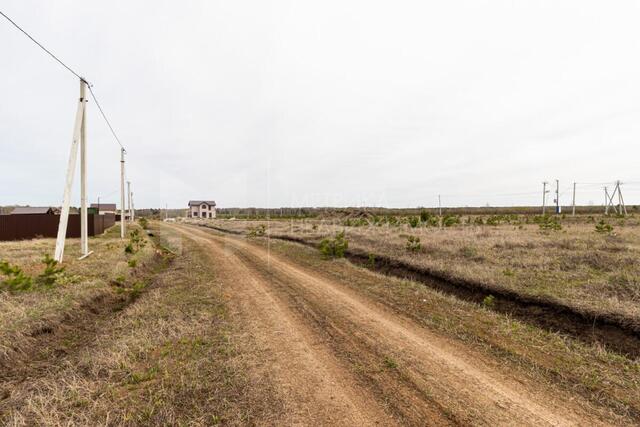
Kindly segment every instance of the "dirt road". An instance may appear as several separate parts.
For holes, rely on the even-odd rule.
[[[298,425],[443,425],[463,424],[486,425],[595,425],[607,423],[578,396],[571,396],[548,385],[533,383],[502,368],[498,361],[430,331],[318,271],[313,271],[250,241],[188,226],[171,226],[175,231],[205,247],[211,261],[211,267],[223,282],[234,316],[242,325],[245,340],[251,344],[253,354],[250,374],[255,382],[271,381],[284,409],[277,424]]]

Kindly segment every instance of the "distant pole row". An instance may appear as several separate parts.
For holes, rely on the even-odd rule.
[[[605,214],[609,214],[611,208],[616,214],[627,215],[627,211],[622,193],[621,185],[621,181],[616,180],[613,192],[609,193],[607,185],[604,188],[605,201],[604,202]],[[556,205],[556,215],[561,213],[559,185],[559,180],[556,178],[556,197],[554,201]],[[549,191],[547,187],[548,182],[544,180],[543,184],[542,214],[545,215],[546,211],[546,195]],[[572,189],[572,216],[575,216],[576,212],[576,194],[577,182],[573,182]],[[613,202],[617,195],[617,205]]]

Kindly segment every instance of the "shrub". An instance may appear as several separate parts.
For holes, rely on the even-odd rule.
[[[138,252],[142,248],[146,245],[146,240],[142,236],[139,230],[136,229],[129,233],[129,241],[124,250],[128,254],[134,254]]]
[[[443,219],[442,223],[444,227],[449,227],[460,223],[460,219],[458,216],[452,215],[448,215],[443,218]]]
[[[486,224],[492,226],[496,226],[500,224],[500,219],[498,216],[494,215],[491,216],[486,219]]]
[[[64,272],[64,267],[57,267],[59,263],[50,256],[47,253],[42,261],[45,265],[44,271],[36,278],[36,282],[40,285],[49,287],[55,284],[60,275]]]
[[[482,217],[479,216],[475,218],[473,222],[475,226],[476,225],[484,225],[484,221]]]
[[[459,253],[465,258],[470,259],[474,259],[478,258],[478,252],[476,248],[474,247],[469,246],[465,246],[461,248],[460,247]]]
[[[138,219],[138,221],[142,227],[142,228],[146,230],[148,227],[148,220],[146,218],[142,217]]]
[[[11,291],[23,291],[31,289],[33,283],[32,278],[26,275],[19,266],[12,265],[5,261],[0,261],[0,273],[7,277],[0,282],[0,290],[5,289]]]
[[[408,218],[408,222],[409,224],[412,228],[416,228],[420,223],[420,218],[416,216],[413,216]]]
[[[433,215],[428,219],[427,225],[433,227],[438,227],[440,224],[440,217]]]
[[[389,356],[385,356],[384,360],[383,361],[385,367],[389,369],[397,369],[398,365],[396,361],[392,358]]]
[[[611,233],[613,230],[613,226],[607,223],[603,220],[600,220],[595,226],[595,231],[599,233]]]
[[[420,238],[416,236],[407,236],[407,238],[406,249],[411,252],[417,252],[421,250],[421,245]]]
[[[557,231],[562,229],[561,225],[558,221],[558,217],[552,217],[548,215],[543,215],[545,216],[540,216],[534,217],[534,222],[538,223],[541,230],[550,230]]]
[[[488,308],[493,308],[495,304],[495,298],[493,295],[489,295],[485,297],[482,302],[482,306]]]
[[[261,237],[265,235],[266,231],[266,226],[263,224],[261,224],[255,228],[250,230],[248,234],[248,236],[253,237]]]
[[[424,223],[428,223],[430,219],[433,215],[429,212],[424,210],[420,212],[420,221]]]
[[[348,247],[348,241],[346,240],[344,231],[337,233],[333,239],[327,238],[321,241],[320,246],[320,250],[322,254],[325,258],[340,258],[344,257],[345,252]]]
[[[368,256],[368,266],[371,268],[375,267],[375,254],[369,253]]]

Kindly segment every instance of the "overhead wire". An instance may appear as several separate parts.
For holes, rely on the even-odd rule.
[[[8,16],[4,12],[0,11],[0,15],[3,17],[26,36],[39,47],[61,65],[67,70],[83,82],[86,83],[92,97],[102,116],[110,130],[118,145],[126,152],[126,150],[120,140],[100,104],[92,88],[92,84],[64,62],[33,37]]]

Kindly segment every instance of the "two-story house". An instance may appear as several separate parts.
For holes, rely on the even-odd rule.
[[[188,212],[190,218],[216,218],[216,205],[215,201],[189,201],[189,208]]]

